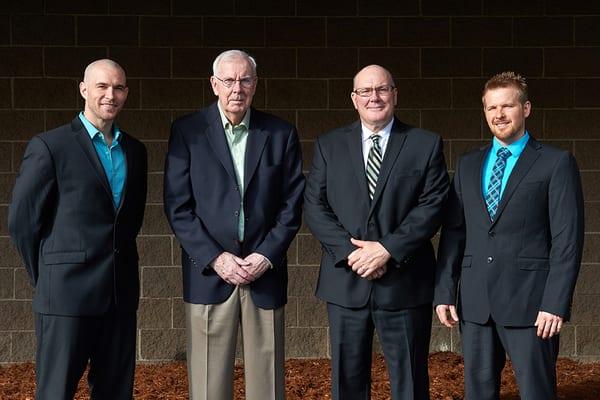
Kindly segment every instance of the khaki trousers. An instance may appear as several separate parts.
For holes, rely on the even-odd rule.
[[[187,359],[190,400],[232,400],[234,374],[235,352],[239,325],[242,333],[246,400],[285,400],[284,363],[284,306],[274,310],[260,309],[253,304],[248,286],[236,287],[230,297],[223,303],[210,305],[185,303],[187,338]]]

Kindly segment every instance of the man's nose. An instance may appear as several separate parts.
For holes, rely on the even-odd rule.
[[[375,101],[380,99],[380,95],[379,91],[375,88],[373,88],[369,97],[370,100],[375,100]]]

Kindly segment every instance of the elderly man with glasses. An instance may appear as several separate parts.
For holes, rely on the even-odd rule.
[[[233,400],[233,371],[238,327],[241,327],[246,384],[246,398],[250,400],[284,400],[284,306],[287,300],[287,250],[301,223],[301,205],[304,183],[301,167],[300,145],[295,127],[276,117],[250,108],[257,84],[256,63],[252,57],[240,50],[228,50],[218,55],[213,64],[212,89],[218,100],[209,107],[176,120],[172,125],[164,177],[164,196],[165,212],[182,250],[183,287],[186,316],[188,369],[190,400]]]
[[[312,165],[305,194],[305,222],[322,245],[323,251],[316,295],[327,303],[332,361],[332,400],[362,400],[370,398],[370,377],[373,334],[376,330],[388,366],[392,399],[428,399],[428,354],[432,317],[432,305],[435,270],[435,257],[431,239],[441,224],[443,204],[447,195],[449,183],[442,148],[442,140],[438,135],[404,124],[393,116],[398,94],[390,73],[380,66],[371,65],[362,69],[355,77],[351,98],[361,120],[321,136],[316,140]]]

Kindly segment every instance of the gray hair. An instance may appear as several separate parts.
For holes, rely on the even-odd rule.
[[[246,59],[250,64],[252,68],[254,75],[256,76],[257,65],[255,59],[247,53],[241,50],[237,50],[227,50],[219,54],[215,59],[212,67],[213,71],[213,75],[217,75],[218,68],[222,62],[226,61],[230,61],[236,59]]]

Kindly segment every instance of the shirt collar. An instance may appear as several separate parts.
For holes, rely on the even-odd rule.
[[[233,128],[234,126],[227,118],[224,113],[219,102],[217,100],[217,104],[221,120],[223,126],[226,132],[229,127]],[[239,125],[236,126],[244,126],[248,131],[249,129],[249,125],[251,109],[249,107]]]
[[[83,112],[80,112],[79,117],[85,128],[88,134],[92,140],[97,136],[95,135],[101,134],[98,128],[97,128],[85,117]],[[113,124],[112,128],[113,132],[113,142],[119,142],[120,136],[121,136],[121,132],[115,121]]]
[[[514,142],[506,146],[504,146],[494,137],[491,152],[492,150],[492,154],[497,154],[498,148],[505,147],[511,152],[511,157],[516,157],[518,158],[524,149],[530,137],[526,130],[525,133],[521,138]]]
[[[380,136],[382,140],[386,140],[389,136],[391,132],[392,126],[394,121],[393,117],[390,122],[382,129],[380,131],[376,133]],[[376,134],[370,130],[361,122],[362,132],[362,141],[364,142],[368,140],[369,140],[370,136],[374,134]]]

